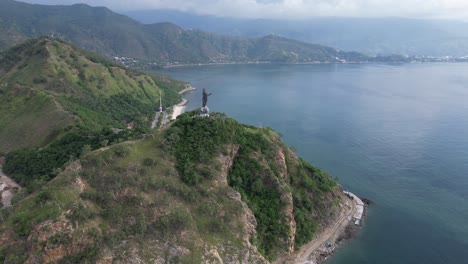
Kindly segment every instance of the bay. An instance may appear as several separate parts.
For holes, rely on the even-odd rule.
[[[186,95],[189,101],[188,110],[201,108],[201,88],[206,88],[213,93],[209,98],[208,105],[211,111],[223,112],[242,122],[258,126],[268,126],[283,134],[286,142],[297,149],[297,154],[311,163],[336,176],[344,188],[373,201],[364,229],[355,240],[350,241],[331,258],[327,263],[468,263],[468,64],[420,64],[386,65],[333,64],[315,65],[234,65],[200,66],[165,69],[165,73],[177,79],[187,81],[199,89]]]

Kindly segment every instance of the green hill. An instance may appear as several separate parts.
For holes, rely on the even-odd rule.
[[[292,252],[312,239],[315,232],[323,223],[337,216],[341,194],[340,188],[330,176],[297,157],[271,129],[243,125],[221,114],[215,113],[208,118],[201,118],[194,112],[182,114],[171,127],[145,139],[122,143],[86,154],[38,191],[26,197],[10,208],[0,210],[0,261],[7,263],[250,263],[265,263]]]
[[[126,57],[155,62],[160,65],[169,64],[233,62],[316,62],[338,62],[342,60],[353,61],[366,61],[370,58],[362,54],[338,51],[332,48],[296,41],[274,36],[268,36],[261,38],[248,38],[218,35],[198,30],[186,30],[172,24],[165,23],[146,25],[102,7],[92,7],[81,4],[69,6],[56,6],[34,5],[8,0],[2,0],[0,4],[0,48],[14,45],[27,38],[45,35],[63,39],[84,48],[109,57]]]
[[[53,140],[56,136],[73,127],[97,131],[106,127],[125,128],[127,123],[135,121],[143,127],[147,126],[157,107],[160,93],[162,93],[168,106],[180,101],[177,91],[185,87],[183,83],[164,78],[152,77],[123,67],[96,55],[59,40],[47,38],[41,38],[28,41],[7,51],[0,55],[0,100],[4,103],[0,104],[0,151],[8,151],[25,147],[43,146]]]
[[[48,38],[40,38],[28,41],[5,52],[0,55],[0,131],[0,152],[7,152],[7,163],[3,169],[15,177],[17,181],[31,191],[53,178],[65,163],[75,159],[87,151],[137,137],[149,130],[151,121],[158,106],[160,93],[168,106],[181,101],[177,91],[184,88],[185,84],[161,75],[152,77],[117,65],[95,54],[88,52],[62,41]],[[134,123],[135,127],[131,130],[126,129],[128,123]]]

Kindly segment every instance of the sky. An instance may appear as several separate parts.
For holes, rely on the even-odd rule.
[[[26,2],[44,4],[59,4],[66,5],[76,3],[85,3],[94,6],[105,6],[115,11],[128,11],[146,9],[171,9],[198,14],[234,17],[263,18],[276,18],[301,19],[322,16],[363,17],[387,17],[392,16],[412,18],[435,18],[468,20],[468,0],[19,0]]]

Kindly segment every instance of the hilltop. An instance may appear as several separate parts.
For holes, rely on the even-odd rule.
[[[244,125],[222,114],[214,113],[208,118],[200,118],[196,112],[190,112],[180,116],[172,126],[145,139],[117,144],[88,153],[70,165],[54,179],[35,192],[18,201],[13,207],[0,211],[0,260],[10,263],[77,263],[151,263],[267,263],[281,256],[290,254],[312,239],[316,231],[338,216],[342,196],[340,188],[331,176],[296,156],[271,129]]]
[[[187,30],[171,23],[143,24],[125,16],[117,14],[104,7],[92,7],[82,4],[67,6],[56,6],[34,5],[8,0],[0,1],[0,49],[12,46],[29,38],[44,35],[60,38],[73,43],[85,49],[96,52],[108,57],[128,57],[155,63],[159,65],[174,64],[220,63],[225,62],[286,62],[290,63],[317,62],[368,61],[369,57],[359,53],[339,51],[330,47],[302,42],[271,35],[257,38],[240,37],[220,35],[198,30]]]
[[[74,127],[97,131],[107,127],[124,128],[130,122],[137,120],[142,127],[147,126],[159,102],[159,94],[163,95],[167,104],[174,104],[180,100],[177,91],[183,89],[185,84],[163,76],[150,76],[121,66],[93,53],[88,52],[63,41],[44,37],[28,41],[5,52],[0,55],[0,99],[3,103],[0,107],[0,151],[4,152],[21,148],[43,146],[53,141],[57,136]]]
[[[0,134],[0,153],[6,154],[7,161],[3,169],[30,193],[56,176],[67,162],[73,161],[91,150],[140,137],[150,131],[151,122],[158,107],[160,95],[164,98],[165,106],[176,104],[181,100],[178,91],[186,88],[186,83],[180,82],[160,74],[152,76],[135,71],[114,63],[96,54],[85,51],[73,45],[60,40],[44,37],[28,41],[5,52],[0,55]],[[133,129],[126,129],[130,123]]]

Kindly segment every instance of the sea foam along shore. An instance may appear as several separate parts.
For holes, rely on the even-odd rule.
[[[298,263],[303,264],[316,264],[321,263],[334,253],[338,244],[344,240],[352,239],[362,227],[365,214],[366,204],[357,196],[350,192],[344,191],[342,194],[342,201],[339,205],[339,214],[331,221],[329,223],[318,230],[313,240],[308,243],[291,255],[281,258],[274,262],[276,264],[294,264]]]

